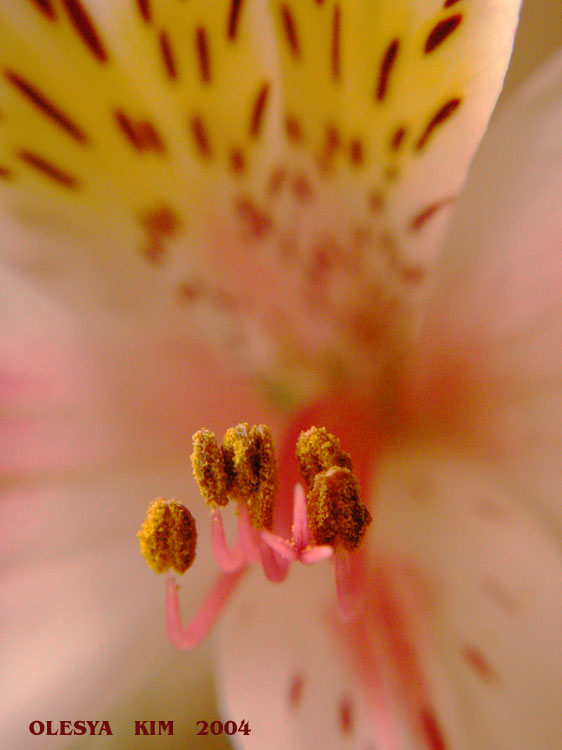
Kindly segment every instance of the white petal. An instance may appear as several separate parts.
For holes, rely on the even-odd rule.
[[[19,207],[25,217],[63,225],[75,235],[65,254],[49,254],[47,269],[16,254],[16,264],[59,283],[68,294],[76,289],[77,266],[102,282],[109,268],[115,290],[136,289],[143,302],[152,288],[187,314],[192,307],[197,325],[281,398],[289,399],[343,376],[374,379],[407,333],[409,316],[435,251],[443,220],[458,190],[498,93],[510,53],[518,7],[514,0],[429,9],[426,3],[270,3],[136,3],[67,0],[50,15],[33,2],[3,10],[0,17],[7,110],[0,151],[8,204]],[[40,204],[29,210],[28,191],[39,191]],[[130,259],[131,242],[138,252]]]
[[[562,465],[560,461],[562,446],[562,265],[559,258],[562,239],[562,214],[560,210],[562,176],[562,52],[541,71],[491,129],[478,157],[443,254],[441,271],[420,344],[422,364],[414,373],[416,397],[449,432],[483,455],[520,488],[536,515],[560,537],[562,530]]]

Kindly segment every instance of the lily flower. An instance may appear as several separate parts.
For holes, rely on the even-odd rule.
[[[562,615],[562,416],[561,213],[562,56],[558,53],[495,124],[479,152],[465,187],[466,174],[500,92],[520,11],[518,1],[354,2],[327,0],[191,0],[23,0],[0,3],[0,187],[6,219],[1,249],[7,283],[0,304],[6,325],[0,376],[5,413],[0,434],[8,497],[2,508],[3,547],[10,563],[3,594],[5,613],[7,746],[26,744],[29,721],[94,706],[104,711],[159,665],[159,580],[149,582],[133,545],[140,512],[151,498],[185,493],[189,436],[201,428],[221,430],[238,423],[269,424],[280,448],[271,522],[257,532],[240,504],[240,546],[229,547],[215,507],[210,538],[200,533],[196,560],[179,592],[168,583],[168,620],[175,644],[192,646],[215,619],[185,636],[178,613],[192,611],[211,577],[209,545],[225,570],[218,599],[224,615],[218,645],[219,696],[224,718],[248,721],[252,732],[231,737],[238,747],[457,750],[481,747],[558,749],[561,743],[562,664],[558,649]],[[336,437],[352,463],[367,519],[355,552],[317,538],[293,451],[300,435],[315,426]],[[192,481],[185,502],[201,530],[205,514]],[[29,596],[43,617],[29,611]]]

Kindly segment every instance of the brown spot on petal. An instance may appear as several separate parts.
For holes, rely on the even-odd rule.
[[[461,0],[445,0],[443,7],[446,8],[448,8],[454,5]]]
[[[486,682],[491,683],[495,682],[498,679],[495,671],[491,666],[487,659],[483,656],[481,652],[473,646],[469,645],[463,645],[460,649],[461,654],[467,663],[476,674],[480,678]]]
[[[238,175],[244,173],[246,166],[246,161],[244,153],[241,149],[237,148],[233,148],[230,152],[229,158],[230,162],[230,168],[233,173]]]
[[[386,96],[388,88],[389,77],[396,60],[400,45],[399,39],[394,39],[389,44],[384,54],[380,65],[376,90],[376,99],[381,102]]]
[[[99,62],[104,63],[108,62],[108,56],[99,34],[90,15],[82,4],[81,0],[63,0],[63,4],[66,10],[72,24],[79,37],[92,54]]]
[[[282,22],[289,47],[294,57],[300,57],[300,47],[298,35],[292,12],[288,5],[282,4],[280,8]]]
[[[37,154],[24,150],[20,150],[17,155],[21,160],[44,175],[67,188],[72,189],[78,187],[79,183],[77,178]]]
[[[300,143],[304,138],[303,131],[299,122],[295,116],[287,115],[285,122],[285,127],[286,133],[289,139],[294,143]]]
[[[360,166],[364,161],[365,156],[363,142],[359,139],[352,139],[349,146],[349,154],[352,165],[356,166]]]
[[[442,208],[453,203],[456,197],[448,197],[430,204],[418,212],[410,221],[408,227],[410,231],[420,231],[430,219]]]
[[[457,29],[461,22],[463,17],[462,14],[457,14],[441,21],[434,27],[428,36],[425,43],[424,52],[428,54],[435,50],[440,45]]]
[[[151,20],[151,15],[150,0],[137,0],[137,6],[140,14],[143,20],[148,24]]]
[[[236,39],[239,27],[239,20],[241,11],[243,4],[243,0],[231,0],[230,9],[227,24],[227,38],[232,41]]]
[[[84,131],[64,113],[29,81],[24,78],[12,70],[6,70],[4,74],[7,80],[31,103],[35,106],[54,123],[61,127],[64,131],[78,142],[82,144],[86,143],[88,139]]]
[[[159,36],[159,43],[160,51],[164,66],[169,79],[176,80],[178,75],[176,60],[167,31],[162,31]]]
[[[190,125],[195,145],[200,154],[203,158],[208,159],[212,157],[212,151],[209,138],[205,124],[201,116],[196,115],[191,120]]]
[[[390,144],[390,148],[395,151],[399,150],[403,143],[406,132],[406,128],[403,126],[399,126],[394,132],[391,139]]]
[[[460,98],[456,97],[449,100],[443,105],[439,109],[431,119],[416,144],[416,149],[421,150],[426,144],[429,138],[437,127],[443,124],[446,120],[452,116],[454,112],[458,109],[462,102]]]
[[[236,208],[246,227],[255,238],[260,239],[266,236],[272,230],[272,221],[270,216],[264,211],[253,203],[249,198],[241,197],[236,201]]]
[[[332,77],[337,81],[340,77],[341,70],[340,51],[341,23],[341,10],[339,4],[335,4],[333,12],[332,29],[331,60],[331,69]]]
[[[56,17],[54,8],[50,0],[31,0],[35,7],[43,13],[47,17],[51,20],[55,20]]]
[[[305,175],[298,175],[293,178],[291,186],[293,194],[298,200],[305,201],[311,199],[313,196],[313,189],[311,183]]]
[[[343,734],[351,734],[353,727],[353,714],[351,702],[347,698],[343,698],[339,704],[339,725],[340,729]]]
[[[301,703],[302,699],[304,685],[305,683],[304,676],[301,672],[297,672],[292,677],[289,685],[288,698],[288,706],[290,710],[294,711],[298,709]]]
[[[211,67],[209,45],[207,33],[206,29],[203,27],[198,27],[195,31],[195,46],[199,64],[199,71],[201,79],[204,83],[209,83],[211,80]]]
[[[268,99],[270,87],[268,82],[264,82],[260,88],[257,95],[253,106],[250,120],[249,133],[252,138],[258,138],[260,134],[266,106]]]
[[[4,179],[8,180],[11,179],[12,175],[12,171],[8,168],[0,165],[0,179]]]
[[[150,151],[158,153],[164,153],[166,149],[163,141],[156,127],[149,120],[135,120],[128,115],[122,110],[116,110],[114,113],[115,119],[120,130],[135,150],[140,153],[146,151]]]

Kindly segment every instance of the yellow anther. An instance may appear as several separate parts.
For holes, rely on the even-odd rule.
[[[312,488],[315,476],[319,473],[327,470],[335,466],[352,470],[352,463],[349,454],[341,450],[339,439],[328,432],[325,428],[312,427],[299,435],[296,447],[296,454],[299,465],[300,471],[307,488]]]
[[[277,490],[277,464],[275,456],[273,439],[269,428],[265,425],[250,426],[247,422],[228,429],[224,437],[222,447],[225,471],[228,478],[228,493],[231,498],[247,504],[252,524],[257,528],[271,530],[273,519],[273,503]]]
[[[223,454],[217,443],[214,433],[206,429],[201,429],[193,435],[193,452],[191,457],[193,473],[206,504],[212,507],[228,505],[227,490],[228,481],[224,463]]]
[[[312,535],[316,544],[325,544],[335,546],[341,545],[344,549],[351,551],[358,548],[372,519],[368,509],[361,500],[359,482],[353,473],[346,467],[333,467],[325,471],[316,474],[313,486],[307,497],[307,514]]]
[[[195,520],[190,512],[181,504],[173,500],[168,501],[163,498],[157,498],[150,504],[144,521],[137,535],[141,551],[148,565],[158,573],[166,572],[170,567],[182,574],[194,562],[197,536]]]

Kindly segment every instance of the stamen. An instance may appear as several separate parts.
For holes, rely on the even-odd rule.
[[[327,544],[333,546],[341,546],[346,550],[352,551],[358,548],[372,519],[367,507],[361,502],[359,481],[348,468],[335,466],[316,475],[313,487],[308,496],[307,507],[309,524],[315,544]]]
[[[277,490],[277,463],[275,457],[273,440],[270,429],[265,425],[251,426],[247,423],[243,423],[229,429],[224,436],[222,449],[225,470],[229,481],[228,494],[239,502],[247,504],[252,525],[257,529],[271,529],[273,521],[273,503]]]
[[[309,490],[313,485],[315,476],[319,473],[335,466],[345,467],[351,471],[352,467],[351,456],[340,449],[340,440],[328,432],[325,428],[312,427],[308,430],[301,433],[297,441],[296,454],[301,474]]]
[[[214,433],[207,429],[203,429],[193,434],[193,452],[191,459],[194,476],[197,482],[202,496],[206,504],[211,507],[228,505],[227,489],[228,481],[222,452],[219,448]]]
[[[166,572],[171,567],[179,573],[184,573],[194,562],[197,536],[195,521],[189,510],[174,500],[169,501],[162,498],[157,498],[150,504],[144,521],[137,535],[141,551],[148,565],[158,573]]]
[[[256,531],[251,523],[248,510],[246,505],[241,503],[238,508],[238,536],[240,546],[245,556],[246,562],[250,563],[255,562],[259,562],[260,558],[260,546]]]
[[[181,650],[191,650],[201,643],[215,624],[246,569],[242,568],[232,573],[225,573],[220,576],[195,615],[185,628],[182,624],[177,587],[172,575],[167,578],[166,606],[166,621],[168,638],[175,647]]]
[[[233,572],[241,568],[245,563],[245,554],[239,545],[230,550],[226,542],[221,512],[216,508],[211,511],[211,539],[213,555],[218,566],[225,572]]]

